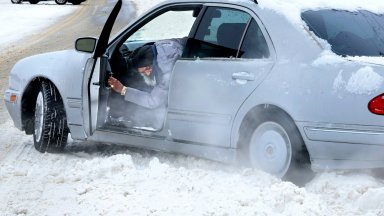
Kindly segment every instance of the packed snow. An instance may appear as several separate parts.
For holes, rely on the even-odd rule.
[[[54,1],[41,2],[38,6],[30,4],[27,1],[22,4],[11,4],[11,0],[0,0],[0,26],[2,27],[0,31],[0,49],[4,48],[17,41],[23,38],[33,36],[33,32],[37,32],[39,30],[51,25],[61,17],[70,14],[80,6],[65,6],[65,7],[57,5]]]
[[[17,130],[9,118],[0,124],[0,215],[160,215],[320,215],[364,215],[371,216],[384,215],[382,201],[384,197],[384,182],[382,177],[373,177],[369,171],[351,172],[319,172],[313,180],[301,188],[257,170],[245,169],[187,156],[134,149],[122,146],[70,141],[67,151],[62,154],[42,154],[34,150],[32,138]],[[0,0],[0,46],[8,45],[54,23],[62,16],[74,11],[77,7],[54,7],[49,4],[30,5],[26,3],[19,5],[12,5],[9,0]],[[321,5],[342,4],[351,7],[364,4],[377,10],[384,7],[377,1],[361,1],[298,0],[283,10],[290,11],[293,6]],[[139,14],[160,0],[135,0]],[[259,0],[260,4],[281,9],[288,5],[275,0]],[[368,68],[362,68],[368,72],[373,78],[376,74]],[[356,74],[356,79],[361,79],[359,70]],[[7,115],[4,107],[0,115]],[[343,80],[341,71],[339,81]],[[32,24],[26,21],[33,20]]]

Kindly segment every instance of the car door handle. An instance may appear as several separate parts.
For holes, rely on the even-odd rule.
[[[91,84],[95,85],[100,86],[100,82],[94,82]]]
[[[237,72],[232,74],[232,79],[241,80],[254,81],[255,79],[255,75],[253,73],[245,72]]]

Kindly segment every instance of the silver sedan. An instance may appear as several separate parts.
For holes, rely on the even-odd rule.
[[[352,11],[315,8],[298,11],[297,20],[255,1],[232,1],[226,0],[188,1],[178,0],[163,2],[135,20],[114,37],[109,38],[109,34],[122,3],[118,0],[99,38],[86,37],[76,40],[76,49],[36,55],[19,61],[10,72],[9,87],[5,94],[5,102],[15,124],[21,130],[33,135],[36,149],[41,152],[52,152],[63,151],[70,132],[72,139],[124,144],[163,151],[178,152],[230,163],[239,162],[265,171],[282,178],[293,181],[300,179],[301,171],[331,169],[352,169],[384,167],[384,71],[382,58],[384,51],[383,16],[362,9]],[[121,95],[111,90],[107,82],[112,73],[124,86],[150,92],[151,88],[136,71],[130,67],[130,55],[137,47],[170,38],[187,38],[181,57],[173,65],[169,83],[167,106],[163,116],[161,127],[155,128],[134,123],[128,120],[134,112],[153,113],[158,110],[144,110],[138,105],[125,101]]]

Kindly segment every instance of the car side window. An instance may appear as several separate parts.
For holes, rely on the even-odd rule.
[[[270,54],[269,51],[267,43],[263,34],[259,26],[253,18],[250,23],[244,38],[238,57],[245,58],[268,58]]]
[[[131,55],[133,51],[145,44],[152,44],[161,40],[179,38],[186,38],[190,33],[194,23],[201,10],[202,6],[198,4],[197,5],[179,6],[178,5],[166,8],[157,13],[153,13],[146,18],[138,22],[138,26],[121,37],[111,55],[109,62],[110,66],[115,78],[119,79],[123,85],[138,89],[144,91],[149,91],[152,89],[147,85],[143,84],[143,79],[139,73],[134,69],[132,68]]]
[[[238,51],[247,25],[251,19],[251,16],[247,13],[236,9],[213,7],[209,7],[205,12],[194,37],[189,39],[183,54],[183,58],[194,58],[215,57],[228,58],[237,57]]]
[[[137,31],[132,35],[131,35],[127,41],[154,41],[173,38],[178,38],[187,37],[189,34],[196,17],[195,13],[196,9],[189,9],[191,10],[179,11],[168,11],[162,14],[149,22],[143,26]]]

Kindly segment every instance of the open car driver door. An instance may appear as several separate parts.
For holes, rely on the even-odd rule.
[[[101,120],[97,117],[98,113],[99,103],[100,94],[103,88],[100,88],[101,85],[105,85],[104,78],[99,75],[104,74],[102,70],[107,70],[107,66],[108,62],[106,57],[102,57],[106,51],[111,31],[122,5],[122,0],[118,0],[107,20],[104,26],[96,45],[94,53],[92,58],[88,59],[84,72],[83,84],[82,99],[83,112],[85,132],[87,136],[91,136],[96,129],[97,122]]]

